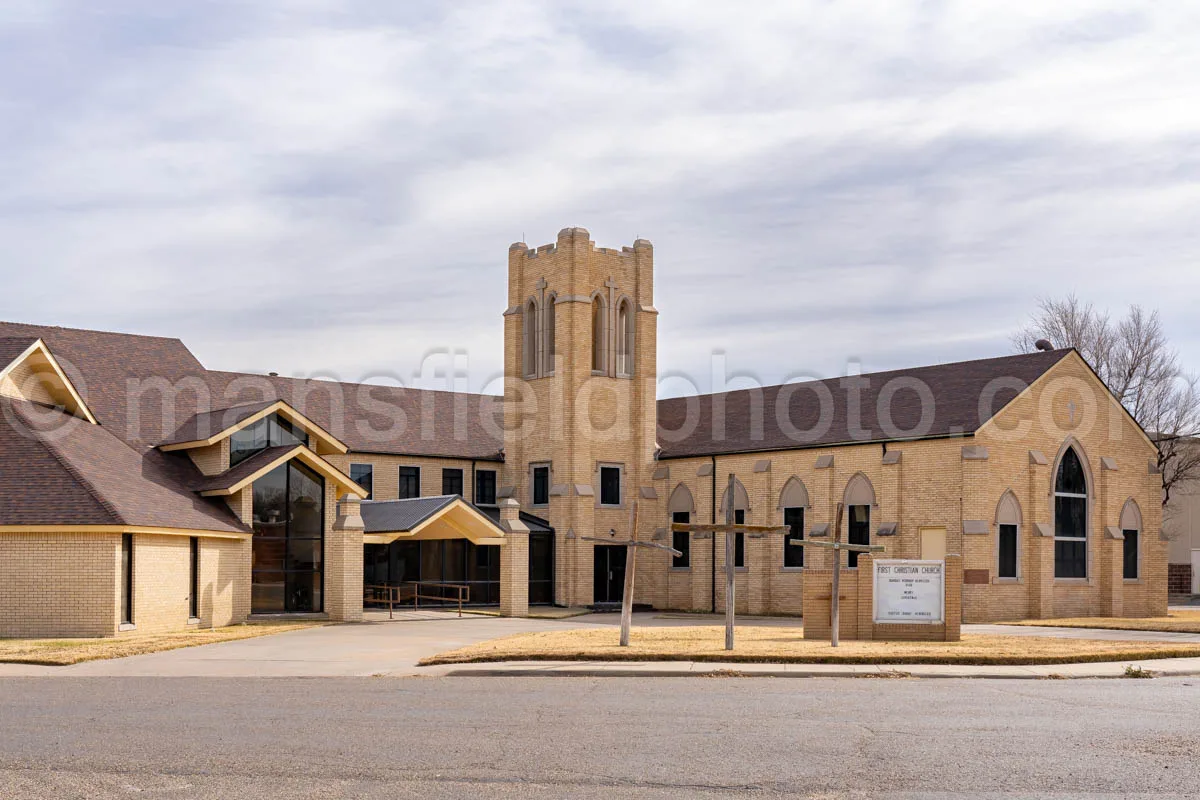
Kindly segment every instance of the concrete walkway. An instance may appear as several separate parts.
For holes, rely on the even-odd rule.
[[[544,662],[416,667],[421,658],[510,634],[577,627],[620,624],[618,614],[593,614],[560,620],[503,618],[427,610],[387,619],[387,612],[370,612],[366,624],[321,627],[255,638],[61,667],[0,663],[0,678],[14,676],[295,677],[341,677],[437,675],[536,675],[677,676],[721,672],[782,677],[892,675],[899,673],[922,677],[1107,677],[1123,675],[1126,663],[1018,667],[730,664],[679,662]],[[1118,641],[1200,642],[1199,634],[981,625],[967,625],[963,633],[1056,637]],[[642,613],[635,615],[634,627],[668,627],[720,624],[723,618],[706,615]],[[1168,675],[1200,675],[1200,659],[1167,659],[1140,663],[1143,668]],[[741,618],[739,624],[801,630],[801,620],[785,618]]]

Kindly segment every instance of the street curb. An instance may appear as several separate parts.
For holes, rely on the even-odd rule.
[[[984,671],[967,667],[956,669],[950,664],[931,671],[928,665],[852,665],[855,669],[805,669],[802,664],[786,669],[747,669],[752,665],[734,663],[717,665],[699,664],[689,667],[667,667],[656,669],[615,666],[575,666],[559,663],[542,667],[465,666],[439,673],[445,677],[551,677],[644,678],[719,677],[760,678],[965,679],[1044,680],[1107,679],[1124,678],[1125,668],[1131,664],[1152,673],[1153,677],[1200,677],[1200,667],[1175,670],[1169,663],[1152,662],[1099,662],[1087,664],[1033,665]],[[1070,671],[1085,666],[1090,669]]]

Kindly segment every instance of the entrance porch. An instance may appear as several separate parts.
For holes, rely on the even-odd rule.
[[[505,509],[516,519],[504,520],[500,508],[493,515],[455,495],[388,501],[370,501],[361,503],[361,514],[365,528],[363,574],[365,602],[396,601],[427,607],[469,605],[478,606],[503,605],[506,581],[528,599],[525,604],[553,604],[553,531],[542,520],[517,513],[517,509]],[[514,545],[513,536],[527,540],[527,557],[506,576],[504,568],[504,548]]]

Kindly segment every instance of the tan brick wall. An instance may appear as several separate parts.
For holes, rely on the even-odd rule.
[[[653,306],[653,249],[643,239],[620,250],[596,247],[585,229],[569,228],[561,231],[555,243],[531,250],[521,243],[509,249],[508,310],[516,312],[505,315],[506,462],[500,485],[514,487],[514,496],[526,510],[549,519],[556,530],[556,602],[580,606],[593,601],[593,544],[582,538],[616,532],[617,541],[629,537],[629,505],[643,487],[651,487],[656,428],[656,312]],[[595,376],[592,369],[592,297],[596,292],[605,297],[611,320],[622,297],[633,303],[635,322],[633,377],[617,377],[614,369]],[[551,370],[543,369],[543,376],[525,381],[522,361],[523,335],[521,310],[531,296],[544,305],[555,297],[555,337],[557,356]],[[622,509],[597,508],[599,464],[621,465],[624,475]],[[547,507],[531,508],[530,464],[550,463],[552,485],[567,490],[553,495]],[[667,585],[655,568],[639,571],[638,597],[661,595]],[[639,521],[639,538],[650,538],[662,523],[654,501],[648,500]],[[606,344],[608,366],[616,368],[611,336]],[[574,486],[590,486],[595,495],[578,494]],[[661,555],[642,562],[666,564]]]
[[[0,535],[0,636],[45,637],[55,636],[94,637],[117,635],[120,622],[121,533],[74,532]],[[132,635],[185,630],[188,626],[190,583],[190,536],[138,534],[134,535],[134,587]],[[249,540],[200,538],[200,625],[207,627],[244,622],[249,610]]]
[[[963,622],[1084,615],[1144,616],[1166,613],[1166,543],[1160,536],[1159,477],[1146,469],[1154,451],[1081,362],[1071,357],[1012,404],[975,437],[888,444],[888,452],[900,452],[899,463],[883,464],[883,449],[877,444],[725,456],[716,459],[717,497],[722,496],[730,471],[744,484],[751,504],[745,517],[748,524],[783,525],[778,496],[790,477],[801,479],[810,495],[805,527],[831,522],[851,478],[860,472],[872,483],[877,501],[871,512],[872,542],[886,547],[880,558],[919,558],[921,527],[940,527],[946,530],[946,551],[963,555],[963,569],[987,573],[987,583],[962,586]],[[1088,580],[1054,580],[1053,538],[1035,536],[1035,522],[1053,526],[1052,476],[1058,454],[1068,440],[1076,443],[1090,467],[1093,488],[1089,538],[1091,565]],[[738,580],[739,607],[772,614],[802,614],[806,571],[784,570],[782,534],[768,534],[758,541],[747,539],[748,572]],[[639,599],[663,607],[709,610],[711,538],[693,538],[691,570],[669,570],[666,557],[656,558],[653,574],[639,573]],[[711,522],[711,458],[661,461],[669,475],[654,482],[660,501],[642,505],[656,516],[652,529],[668,526],[667,499],[680,482],[689,488],[697,506],[692,522]],[[996,579],[997,540],[996,513],[1002,497],[1010,489],[1020,502],[1022,518],[1019,534],[1019,580]],[[1119,569],[1121,541],[1105,537],[1105,527],[1119,526],[1121,510],[1130,497],[1138,503],[1143,517],[1141,578],[1125,582]],[[806,568],[828,571],[832,563],[830,551],[813,549],[805,554]],[[723,608],[722,539],[717,536],[717,609]],[[987,459],[964,459],[963,446],[985,447]],[[963,520],[987,523],[986,534],[964,533]],[[896,537],[876,537],[882,522],[899,524]],[[1031,464],[1030,449],[1045,453],[1048,465]],[[816,469],[822,456],[833,456],[832,467]],[[769,460],[769,470],[755,472],[755,463]],[[1100,469],[1106,457],[1117,469]],[[1020,425],[1018,437],[1004,434]],[[1076,408],[1073,422],[1068,403]]]
[[[0,637],[90,637],[111,636],[116,633],[119,566],[119,534],[102,534],[66,531],[61,533],[0,533]]]
[[[420,468],[420,484],[421,496],[438,496],[442,494],[442,469],[462,469],[464,482],[464,493],[467,500],[474,501],[474,485],[472,479],[472,461],[465,459],[437,458],[413,456],[400,456],[358,453],[328,455],[323,458],[349,476],[351,464],[370,464],[373,468],[373,500],[393,500],[398,498],[399,466],[411,466]],[[496,471],[498,488],[503,476],[503,462],[475,461],[476,469],[481,470],[486,469]]]
[[[217,627],[244,622],[250,614],[251,539],[233,539],[203,538],[201,542],[200,565],[200,609],[201,627]]]
[[[210,446],[186,450],[187,454],[203,475],[218,475],[229,469],[230,447],[229,439],[226,438]]]
[[[135,534],[134,539],[134,597],[133,620],[136,634],[156,633],[184,630],[188,627],[190,588],[190,536]],[[200,626],[215,627],[244,622],[249,614],[250,588],[250,541],[200,537]]]

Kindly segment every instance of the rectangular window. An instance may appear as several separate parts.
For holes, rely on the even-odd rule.
[[[398,480],[399,484],[398,499],[408,499],[420,497],[420,467],[402,466],[399,467]]]
[[[190,537],[189,583],[190,592],[189,601],[189,618],[194,619],[199,618],[199,605],[200,583],[199,571],[200,541],[198,537]]]
[[[672,568],[688,568],[690,564],[690,533],[685,531],[672,531],[672,545],[674,549],[680,551],[682,555],[672,557]],[[690,513],[685,511],[673,512],[672,522],[679,524],[690,524]]]
[[[532,505],[537,506],[543,506],[548,505],[549,501],[550,475],[550,470],[549,466],[536,466],[532,468]]]
[[[361,487],[367,491],[366,501],[373,499],[373,466],[369,464],[350,464],[350,478]]]
[[[735,541],[734,568],[745,568],[746,564],[745,557],[745,533],[741,531],[735,532]],[[738,508],[735,512],[735,524],[740,525],[745,524],[745,511]]]
[[[804,539],[804,507],[784,508],[784,524],[789,527],[789,532],[785,535],[784,546],[784,568],[800,568],[804,566],[804,546],[792,544],[791,539]]]
[[[496,505],[496,472],[493,470],[478,470],[476,473],[474,503],[481,505]]]
[[[133,624],[134,557],[133,544],[133,534],[122,534],[121,581],[121,624]]]
[[[1018,527],[1012,524],[1000,524],[998,534],[998,566],[997,577],[1013,579],[1018,577],[1017,566]]]
[[[462,469],[442,469],[442,495],[457,495],[462,496],[464,487],[464,473]]]
[[[620,506],[622,501],[621,480],[621,468],[614,466],[601,466],[600,471],[600,506]]]
[[[870,506],[866,505],[849,506],[848,533],[848,544],[870,545]],[[857,568],[859,553],[854,551],[848,551],[847,565],[851,568]]]
[[[1139,578],[1139,565],[1138,561],[1139,549],[1139,532],[1135,530],[1123,530],[1124,540],[1124,564],[1123,575],[1124,579],[1133,580]]]

